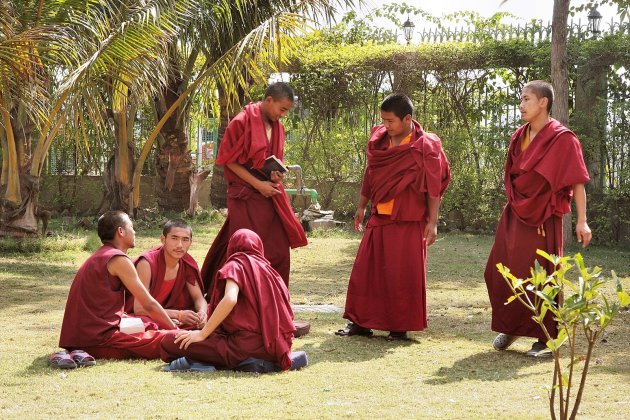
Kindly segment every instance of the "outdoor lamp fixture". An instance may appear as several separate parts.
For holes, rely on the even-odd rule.
[[[404,36],[406,40],[408,45],[409,45],[411,40],[413,36],[415,25],[414,23],[410,21],[409,17],[408,15],[408,19],[404,22],[403,26]]]
[[[588,30],[595,36],[601,33],[600,27],[601,19],[602,21],[602,16],[600,12],[598,12],[596,8],[592,8],[587,15],[588,19]]]

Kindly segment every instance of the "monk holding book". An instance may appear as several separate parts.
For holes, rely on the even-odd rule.
[[[78,271],[71,286],[66,305],[60,336],[59,346],[71,351],[80,349],[98,358],[142,358],[151,359],[158,358],[160,354],[160,343],[167,330],[178,329],[161,305],[151,296],[141,281],[133,264],[125,252],[135,246],[135,233],[132,222],[123,211],[108,211],[98,219],[98,233],[103,245],[85,261]],[[130,294],[145,310],[150,319],[137,319],[143,331],[130,334],[121,331],[121,319],[126,317],[124,310],[126,292]]]
[[[174,219],[167,222],[164,226],[160,240],[162,245],[142,253],[135,262],[139,277],[152,296],[163,306],[168,314],[181,328],[203,328],[207,319],[207,303],[204,297],[204,291],[198,266],[196,262],[188,252],[192,242],[192,229],[184,220]],[[131,297],[128,301],[127,308],[136,315],[148,315],[138,300]]]
[[[304,231],[294,213],[282,184],[284,173],[280,170],[270,170],[267,177],[264,168],[277,163],[266,161],[272,154],[281,165],[271,169],[277,169],[282,166],[285,138],[283,125],[279,121],[293,107],[294,95],[292,88],[286,83],[279,82],[268,86],[262,102],[250,103],[229,122],[219,148],[216,164],[224,166],[224,175],[228,182],[228,216],[221,230],[215,239],[207,255],[202,268],[202,277],[207,290],[211,291],[209,285],[224,261],[228,242],[233,233],[242,228],[247,228],[257,233],[263,242],[266,257],[288,287],[290,267],[290,248],[305,246],[307,241]]]
[[[555,94],[550,83],[542,81],[532,81],[525,85],[522,91],[520,109],[525,124],[518,129],[511,138],[504,171],[504,179],[507,201],[498,224],[494,242],[485,271],[485,279],[492,308],[492,330],[500,333],[495,339],[493,345],[496,350],[505,350],[518,338],[524,336],[538,339],[527,353],[531,356],[552,356],[546,346],[546,337],[539,325],[531,319],[533,314],[526,307],[516,300],[506,304],[512,292],[497,268],[498,263],[504,264],[516,278],[528,278],[536,260],[551,274],[555,268],[546,260],[536,254],[538,248],[550,254],[563,255],[562,216],[570,211],[571,200],[574,196],[577,215],[576,233],[578,241],[586,248],[592,237],[586,218],[586,195],[584,184],[590,180],[584,161],[580,142],[573,132],[549,116]],[[548,331],[555,337],[557,333],[557,325],[549,312],[544,321]]]

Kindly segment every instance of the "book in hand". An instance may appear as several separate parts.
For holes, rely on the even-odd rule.
[[[288,168],[274,155],[272,155],[265,159],[264,164],[262,168],[255,170],[264,175],[267,179],[271,179],[271,172],[276,171],[283,173],[288,172]]]

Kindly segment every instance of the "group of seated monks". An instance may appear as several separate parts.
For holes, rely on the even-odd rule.
[[[209,290],[204,290],[198,266],[187,252],[192,242],[192,229],[185,221],[177,219],[169,221],[164,225],[160,246],[144,252],[133,262],[127,255],[127,250],[135,246],[135,233],[132,222],[125,212],[109,211],[98,219],[98,234],[103,245],[90,256],[79,269],[70,288],[58,345],[67,351],[55,352],[48,361],[52,366],[63,368],[94,365],[97,358],[118,359],[136,358],[161,359],[176,370],[178,366],[185,370],[193,366],[204,366],[210,369],[232,369],[261,372],[303,367],[307,364],[305,352],[290,352],[295,330],[288,289],[281,277],[265,258],[262,242],[257,234],[247,229],[239,229],[230,238],[225,262],[212,281]],[[136,325],[140,330],[127,330],[127,325]]]

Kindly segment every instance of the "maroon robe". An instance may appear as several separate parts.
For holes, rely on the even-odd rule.
[[[208,252],[201,270],[204,285],[210,291],[210,283],[225,260],[226,251],[228,242],[233,233],[242,228],[251,229],[259,235],[264,245],[266,257],[288,286],[290,267],[290,248],[305,246],[307,242],[306,236],[291,207],[288,197],[280,183],[276,188],[283,193],[268,199],[231,171],[226,164],[231,163],[238,163],[247,168],[262,168],[267,157],[273,155],[282,161],[284,150],[284,129],[280,121],[273,122],[271,141],[267,140],[261,109],[261,103],[247,105],[241,112],[230,121],[223,137],[215,164],[224,166],[224,175],[228,182],[228,217]],[[260,176],[258,171],[252,170],[253,176]]]
[[[194,258],[187,253],[180,259],[178,271],[170,294],[161,301],[157,301],[164,309],[183,310],[196,310],[193,299],[188,290],[187,283],[200,285],[199,286],[203,295],[204,291],[204,287],[201,278],[198,266]],[[159,246],[141,253],[134,262],[136,266],[141,259],[147,260],[151,268],[151,275],[149,289],[150,295],[157,299],[161,295],[161,291],[164,286],[164,277],[166,269],[163,246]],[[127,312],[133,312],[133,296],[127,298],[126,308]]]
[[[210,307],[213,312],[223,297],[227,278],[235,281],[239,288],[237,303],[218,328],[204,341],[192,344],[185,350],[180,349],[178,344],[174,343],[175,333],[167,335],[162,343],[162,360],[169,362],[182,356],[213,365],[218,368],[231,369],[249,357],[253,357],[273,362],[284,371],[291,367],[290,354],[294,330],[293,314],[290,304],[288,290],[281,277],[265,258],[262,241],[252,230],[243,229],[237,231],[230,240],[227,252],[228,258],[224,265],[218,272],[211,292]]]
[[[119,324],[124,312],[124,298],[126,289],[119,278],[111,275],[106,266],[113,257],[121,256],[128,258],[125,253],[109,244],[105,244],[84,262],[78,271],[71,286],[66,305],[60,336],[59,346],[68,350],[82,349],[97,358],[127,358],[140,357],[149,359],[158,358],[160,349],[159,344],[167,331],[157,329],[157,325],[148,318],[143,317],[146,332],[131,335],[120,333]]]
[[[500,262],[519,278],[528,277],[536,259],[550,274],[554,269],[549,262],[536,254],[536,250],[541,249],[551,254],[563,255],[562,215],[569,212],[573,185],[588,182],[589,178],[579,141],[572,131],[552,119],[532,140],[525,150],[521,152],[521,143],[528,125],[524,125],[515,132],[510,143],[504,171],[504,178],[507,202],[499,221],[494,242],[485,271],[485,279],[492,308],[492,330],[498,332],[516,336],[525,336],[546,340],[543,330],[531,318],[534,314],[517,300],[505,305],[512,293],[496,266]],[[557,324],[549,312],[545,319],[545,326],[554,338],[557,334]],[[544,228],[545,236],[539,234],[539,226]]]
[[[358,251],[350,278],[347,295],[344,318],[363,327],[389,331],[417,331],[427,328],[426,299],[426,241],[423,236],[428,219],[427,196],[434,198],[442,197],[450,181],[450,168],[439,139],[435,134],[425,132],[415,120],[411,143],[388,148],[390,140],[386,129],[381,125],[374,128],[367,149],[368,165],[365,172],[361,194],[371,199],[372,213]],[[395,199],[391,215],[381,215],[377,213],[376,203],[386,202]]]

